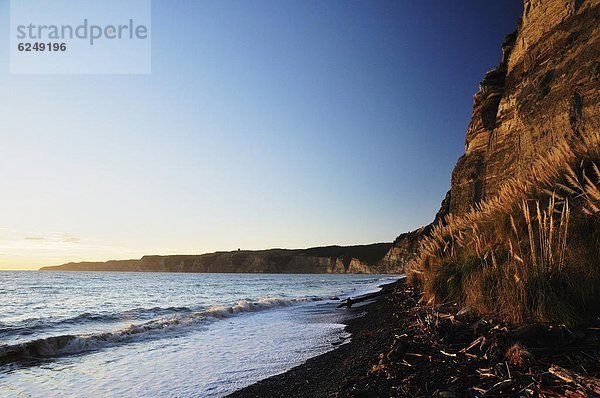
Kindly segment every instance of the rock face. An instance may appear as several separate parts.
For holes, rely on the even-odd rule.
[[[420,240],[429,229],[430,225],[411,232],[405,233],[397,237],[392,246],[384,257],[380,263],[383,270],[388,273],[402,273],[406,264],[416,255],[419,245]]]
[[[383,273],[400,271],[390,268],[385,258],[392,244],[388,243],[344,247],[334,246],[295,250],[276,249],[259,251],[244,251],[220,252],[198,255],[145,256],[138,260],[126,260],[102,262],[91,262],[71,263],[55,266],[40,268],[44,271],[112,271],[157,272],[240,273]]]
[[[522,171],[562,137],[576,137],[588,131],[599,131],[600,116],[600,0],[525,0],[522,18],[518,31],[506,37],[502,47],[502,58],[498,67],[486,74],[474,99],[473,114],[466,136],[465,154],[460,158],[452,174],[451,196],[449,209],[452,214],[461,214],[483,199],[493,196],[508,178]]]
[[[516,32],[506,36],[502,48],[502,55],[499,65],[485,75],[474,98],[472,118],[466,134],[465,153],[458,161],[452,174],[451,189],[446,196],[433,223],[443,222],[444,216],[450,213],[461,215],[481,200],[495,195],[506,180],[515,174],[526,170],[530,163],[563,137],[576,137],[588,131],[598,131],[600,124],[600,0],[525,0],[521,22]],[[430,230],[431,225],[398,237],[382,262],[388,269],[401,270],[418,249],[418,240]]]

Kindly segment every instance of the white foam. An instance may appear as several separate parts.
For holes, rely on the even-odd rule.
[[[289,306],[301,302],[315,300],[314,298],[290,299],[275,297],[262,297],[255,301],[247,300],[241,300],[231,306],[213,306],[203,310],[183,315],[179,314],[160,318],[140,324],[132,324],[125,328],[106,332],[72,336],[68,335],[53,336],[29,341],[20,344],[0,346],[0,362],[10,362],[28,358],[45,357],[52,357],[86,352],[129,342],[137,342],[147,339],[152,339],[164,337],[169,337],[163,335],[175,332],[185,332],[196,326],[220,319],[227,318],[241,313],[262,311],[277,307]]]

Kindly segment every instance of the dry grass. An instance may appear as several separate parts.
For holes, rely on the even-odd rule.
[[[456,301],[480,313],[517,323],[529,321],[575,324],[587,322],[600,314],[600,235],[598,229],[600,218],[600,135],[593,134],[572,142],[564,141],[535,163],[527,172],[508,181],[501,189],[498,195],[479,204],[464,216],[448,216],[445,225],[436,226],[429,237],[423,238],[419,255],[408,265],[410,280],[422,286],[426,297],[430,302]]]

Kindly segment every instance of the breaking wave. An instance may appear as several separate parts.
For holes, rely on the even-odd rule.
[[[153,308],[136,308],[119,313],[92,313],[86,312],[70,318],[55,320],[50,320],[46,318],[36,318],[26,319],[14,325],[6,325],[0,322],[0,336],[29,335],[39,332],[63,326],[74,325],[78,325],[90,323],[108,323],[122,321],[129,319],[149,319],[157,316],[175,313],[181,313],[192,312],[192,309],[185,307],[169,307],[165,308],[155,307]]]

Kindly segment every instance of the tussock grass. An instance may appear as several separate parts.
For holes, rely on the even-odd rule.
[[[426,299],[433,303],[455,301],[477,312],[515,323],[534,321],[575,325],[588,322],[600,315],[600,150],[600,134],[592,134],[569,141],[565,139],[533,164],[527,172],[513,178],[503,185],[498,195],[478,204],[469,212],[461,216],[447,216],[444,225],[435,226],[430,235],[421,241],[419,254],[408,266],[409,280],[422,286]]]

